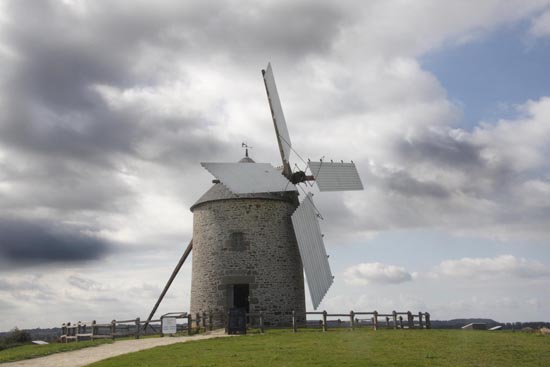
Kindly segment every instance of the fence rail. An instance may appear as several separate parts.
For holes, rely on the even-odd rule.
[[[354,311],[353,310],[348,313],[328,313],[327,311],[317,312],[306,312],[306,315],[321,315],[320,326],[324,332],[330,327],[348,327],[352,330],[357,327],[362,327],[369,326],[376,330],[383,326],[389,329],[431,329],[430,313],[424,312],[418,312],[416,315],[409,311],[405,312],[399,312],[395,311],[386,314],[375,311],[370,312]],[[296,315],[293,313],[292,318],[293,330],[297,331]],[[329,318],[339,317],[339,319],[334,323],[331,324]],[[371,316],[370,319],[361,319],[357,316]],[[407,317],[405,325],[404,323],[403,314]],[[345,317],[345,320],[340,319]],[[306,320],[306,326],[308,324]]]
[[[142,336],[159,334],[162,338],[162,321],[164,317],[174,317],[187,321],[176,325],[177,332],[183,332],[189,335],[213,330],[214,325],[212,312],[197,313],[193,316],[184,312],[167,314],[156,320],[143,321],[139,318],[124,320],[113,320],[108,323],[98,323],[94,320],[90,322],[62,323],[62,334],[59,339],[64,342],[109,338],[114,339],[122,337],[133,337],[138,339]],[[305,323],[299,322],[299,318],[296,312],[292,310],[291,317],[291,327],[295,333],[300,328],[308,328],[315,327],[325,331],[331,328],[343,327],[351,329],[366,327],[371,327],[374,331],[380,328],[395,329],[431,329],[430,313],[426,312],[419,312],[414,314],[409,311],[405,312],[379,313],[375,311],[364,312],[360,311],[351,311],[347,313],[329,313],[325,311],[305,312],[306,318]],[[258,328],[261,333],[265,332],[264,318],[265,312],[246,313],[246,329]],[[321,316],[317,323],[312,320],[308,321],[307,316]]]

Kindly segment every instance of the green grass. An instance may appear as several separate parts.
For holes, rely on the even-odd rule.
[[[183,343],[160,347],[109,359],[90,365],[95,367],[134,366],[259,366],[263,367],[276,366],[472,366],[550,366],[550,337],[523,333],[452,330],[383,330],[375,331],[364,329],[354,331],[333,329],[326,333],[318,331],[306,330],[294,334],[286,330],[269,331],[263,335],[258,334]]]
[[[0,363],[15,361],[45,356],[56,353],[75,350],[107,343],[112,343],[112,340],[106,339],[101,339],[94,341],[89,341],[66,343],[55,343],[44,345],[38,345],[28,344],[0,351]]]

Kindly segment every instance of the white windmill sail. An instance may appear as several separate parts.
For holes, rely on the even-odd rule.
[[[315,162],[309,161],[308,166],[318,186],[320,191],[338,191],[359,190],[363,190],[363,186],[356,167],[354,163],[326,162],[325,161]]]
[[[304,201],[300,204],[291,217],[308,285],[314,309],[318,307],[333,282],[333,279],[318,220],[312,200],[312,194],[309,192]]]
[[[274,167],[268,163],[212,163],[202,162],[201,165],[207,170],[232,192],[236,194],[260,193],[271,192],[296,191],[296,186],[289,181]]]
[[[286,122],[279,97],[276,86],[273,71],[270,63],[269,62],[263,76],[264,80],[270,106],[275,127],[278,142],[284,166],[290,169],[289,160],[291,148],[291,142]],[[284,172],[288,174],[290,172]]]

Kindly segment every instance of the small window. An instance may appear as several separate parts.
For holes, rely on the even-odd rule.
[[[225,242],[225,249],[235,251],[243,251],[247,250],[248,246],[248,242],[246,241],[245,240],[244,233],[240,232],[233,232],[229,235],[229,239]]]
[[[234,232],[230,234],[230,239],[232,247],[240,247],[244,246],[244,234],[241,232]]]

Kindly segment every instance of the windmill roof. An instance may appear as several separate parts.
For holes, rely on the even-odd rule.
[[[247,156],[243,157],[240,161],[239,159],[239,163],[255,163],[255,161],[249,157]]]
[[[265,199],[272,200],[293,201],[293,196],[286,192],[261,193],[245,194],[236,194],[227,189],[224,185],[220,183],[216,183],[207,191],[191,206],[190,210],[192,211],[199,205],[208,202],[224,200],[247,199]]]

